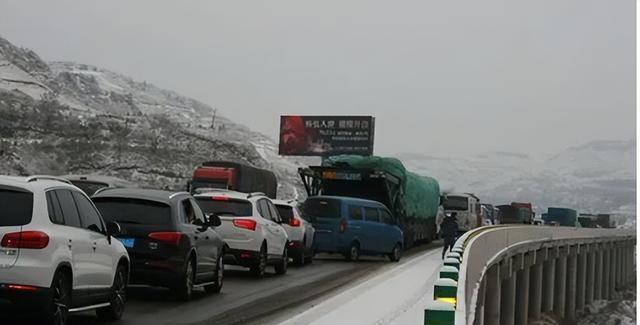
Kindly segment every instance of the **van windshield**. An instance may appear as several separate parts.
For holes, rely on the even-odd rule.
[[[467,197],[457,196],[447,196],[444,202],[444,208],[448,210],[459,210],[464,211],[468,210],[468,199]]]
[[[5,226],[20,226],[25,225],[31,222],[33,209],[33,194],[29,192],[25,192],[0,189],[0,214],[0,227]]]
[[[339,200],[331,199],[308,199],[302,206],[302,211],[305,216],[313,217],[318,218],[326,218],[337,219],[341,218],[341,210],[340,212],[341,205]]]
[[[100,213],[105,221],[113,221],[124,224],[159,225],[167,225],[171,224],[171,207],[166,204],[158,202],[140,199],[122,198],[114,198],[103,197],[99,198],[94,198],[93,200]]]

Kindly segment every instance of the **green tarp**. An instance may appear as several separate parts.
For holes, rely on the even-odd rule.
[[[333,156],[325,160],[324,165],[329,166],[334,166],[343,164],[355,168],[370,169],[383,171],[392,175],[401,180],[401,190],[398,209],[407,217],[426,218],[432,218],[436,216],[438,209],[440,198],[440,192],[439,183],[431,177],[423,176],[407,171],[401,161],[395,158],[378,157],[376,156],[367,157],[350,155]]]

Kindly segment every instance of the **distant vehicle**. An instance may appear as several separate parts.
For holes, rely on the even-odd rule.
[[[446,214],[448,215],[455,211],[460,232],[465,232],[478,227],[482,225],[482,222],[480,213],[480,199],[472,193],[451,193],[444,196],[443,205]]]
[[[314,166],[298,170],[309,197],[321,195],[327,196],[351,197],[379,202],[385,205],[391,212],[394,222],[402,231],[404,235],[403,247],[410,247],[418,243],[427,243],[437,238],[436,218],[440,201],[440,189],[439,184],[435,179],[409,172],[398,159],[372,156],[368,157],[346,155],[331,157],[325,160],[322,166]]]
[[[534,216],[530,208],[530,204],[521,204],[515,202],[509,205],[501,205],[497,207],[500,211],[500,224],[532,224]]]
[[[67,180],[90,196],[94,195],[98,191],[105,188],[138,188],[136,184],[123,179],[109,176],[97,175],[63,175],[59,177]]]
[[[580,225],[585,228],[612,228],[609,214],[596,214],[598,215],[591,214],[581,213],[578,218]]]
[[[289,239],[288,246],[288,255],[296,265],[302,265],[312,262],[314,253],[312,248],[315,229],[311,223],[304,219],[299,210],[295,201],[272,200],[274,203],[283,221],[282,225],[287,233]]]
[[[224,189],[246,193],[261,192],[270,198],[275,199],[277,192],[277,179],[274,173],[270,171],[234,162],[216,161],[210,161],[203,163],[194,170],[193,174],[193,178],[188,184],[188,189],[192,194],[196,193],[198,188],[220,189]]]
[[[286,274],[288,266],[288,238],[286,230],[281,226],[284,222],[272,201],[262,193],[247,194],[228,190],[221,190],[212,192],[195,194],[196,200],[205,213],[219,216],[223,224],[217,230],[224,240],[227,246],[225,250],[225,263],[247,267],[258,277],[263,277],[267,265],[273,265],[277,274]]]
[[[403,248],[403,232],[395,223],[395,219],[387,207],[380,203],[375,201],[344,197],[326,196],[309,197],[303,204],[302,208],[304,215],[308,217],[315,227],[316,231],[313,247],[316,253],[343,253],[347,260],[356,261],[363,255],[387,255],[391,261],[399,261]]]
[[[485,203],[481,203],[480,210],[482,225],[491,225],[496,224],[496,222],[495,209],[493,205]]]
[[[185,192],[174,192],[140,189],[108,189],[95,194],[92,198],[105,220],[117,222],[122,225],[122,233],[118,236],[127,249],[131,258],[131,283],[157,286],[170,288],[183,300],[190,300],[194,288],[202,287],[208,292],[216,293],[221,291],[224,278],[224,267],[222,261],[224,250],[224,242],[213,228],[220,225],[220,221],[216,216],[206,217],[192,196]]]
[[[576,210],[568,208],[549,207],[547,213],[542,214],[542,218],[545,222],[545,224],[549,224],[553,223],[558,225],[567,227],[579,227],[578,214]]]
[[[48,324],[68,324],[68,313],[95,309],[99,319],[118,320],[124,313],[130,261],[127,252],[122,243],[112,237],[120,232],[119,224],[112,222],[105,223],[91,201],[81,190],[62,179],[48,176],[16,177],[0,176],[0,238],[0,300],[11,303],[17,312],[32,313],[42,317],[41,322]]]

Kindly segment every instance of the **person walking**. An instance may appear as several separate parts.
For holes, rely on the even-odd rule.
[[[444,259],[447,251],[452,249],[458,235],[458,226],[456,218],[457,212],[453,212],[444,218],[441,224],[440,235],[444,240],[444,245],[442,253],[442,259]]]

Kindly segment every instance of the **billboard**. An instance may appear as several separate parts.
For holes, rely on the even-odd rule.
[[[370,116],[281,116],[279,150],[279,155],[302,156],[328,156],[344,154],[350,154],[368,156],[373,154],[373,144],[375,124],[375,118]]]

